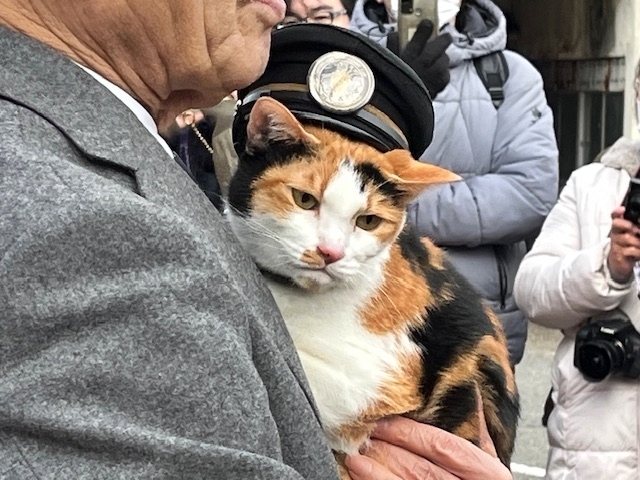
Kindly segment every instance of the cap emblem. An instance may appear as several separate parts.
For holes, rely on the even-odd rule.
[[[316,59],[311,66],[307,78],[308,89],[313,99],[323,108],[331,112],[344,114],[354,112],[360,109],[370,101],[375,89],[375,79],[372,71],[365,61],[352,55],[337,51],[324,54]]]

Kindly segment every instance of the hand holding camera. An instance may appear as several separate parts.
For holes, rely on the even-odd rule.
[[[574,364],[587,380],[594,382],[602,381],[611,374],[619,374],[628,378],[640,378],[640,334],[622,311],[615,318],[589,322],[577,332],[574,353]],[[635,265],[640,259],[640,180],[632,177],[629,189],[622,205],[611,212],[612,224],[610,235],[610,248],[607,260],[611,278],[618,283],[627,283],[633,274]]]
[[[610,234],[611,242],[611,248],[607,259],[611,277],[620,283],[625,283],[629,280],[635,266],[640,259],[640,178],[636,177],[630,179],[629,187],[621,208],[612,211],[612,226]]]
[[[638,207],[628,203],[629,194],[624,207],[618,207],[612,213],[612,226],[610,234],[611,245],[607,261],[611,276],[613,280],[619,283],[624,283],[628,282],[632,274],[635,263],[640,260],[640,227],[638,223],[638,217],[640,214],[640,199],[638,199]],[[636,208],[638,208],[638,213],[634,214]],[[632,215],[635,214],[635,221]]]

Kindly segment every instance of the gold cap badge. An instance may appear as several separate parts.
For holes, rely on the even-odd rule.
[[[324,54],[314,61],[309,70],[307,81],[310,93],[314,100],[326,110],[336,113],[349,113],[359,110],[369,102],[375,89],[375,80],[372,70],[362,59],[346,53],[336,51]]]

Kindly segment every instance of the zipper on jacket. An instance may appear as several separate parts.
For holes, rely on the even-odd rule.
[[[493,249],[496,260],[497,267],[498,271],[499,285],[500,299],[500,307],[503,311],[506,306],[506,301],[508,285],[508,278],[506,261],[505,254],[505,247],[500,245],[493,245]]]

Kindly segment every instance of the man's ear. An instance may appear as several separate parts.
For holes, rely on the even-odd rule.
[[[269,145],[276,142],[318,144],[319,140],[314,136],[307,132],[291,112],[281,103],[271,97],[265,96],[257,99],[251,110],[247,127],[247,134],[246,147],[247,151],[257,151],[267,149]]]
[[[391,180],[395,182],[407,195],[407,201],[411,201],[424,189],[431,185],[447,183],[458,181],[462,179],[460,176],[444,168],[415,160],[407,150],[393,150],[384,154],[386,160],[391,170],[388,174]]]

